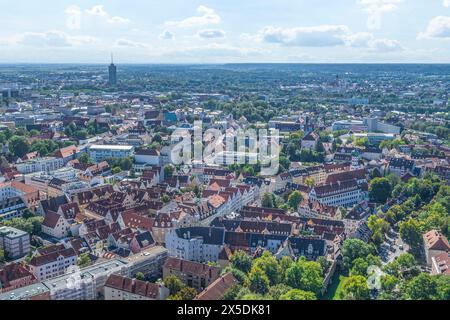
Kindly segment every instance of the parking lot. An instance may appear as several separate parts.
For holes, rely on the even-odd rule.
[[[386,236],[386,240],[380,247],[380,256],[384,265],[393,261],[399,256],[409,250],[409,246],[401,240],[399,233],[391,229]]]

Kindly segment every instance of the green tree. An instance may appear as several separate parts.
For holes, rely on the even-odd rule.
[[[314,178],[310,177],[309,177],[305,179],[305,185],[306,185],[310,188],[311,188],[315,185],[315,181]]]
[[[138,280],[144,281],[145,280],[145,276],[142,272],[138,272],[135,274],[135,278]]]
[[[26,219],[22,218],[16,218],[6,221],[2,223],[7,226],[13,227],[26,232],[30,234],[31,235],[38,235],[41,233],[43,220],[44,220],[44,217],[37,216]]]
[[[226,291],[223,297],[223,300],[228,300],[228,301],[236,299],[239,293],[243,287],[239,284],[236,284]]]
[[[259,268],[264,271],[270,282],[271,287],[272,286],[278,283],[281,279],[281,271],[279,266],[278,261],[269,251],[264,251],[263,255],[260,257],[254,260],[253,265],[253,267],[255,267]]]
[[[294,289],[298,289],[306,291],[310,291],[317,294],[322,287],[323,283],[322,269],[319,263],[312,261],[307,261],[303,259],[300,259],[292,265],[286,272],[286,284]]]
[[[302,194],[298,191],[296,190],[291,193],[288,198],[288,203],[289,205],[293,210],[297,210],[299,205],[303,199],[303,198]]]
[[[292,258],[288,256],[284,256],[280,259],[279,263],[280,269],[280,280],[281,282],[285,282],[286,280],[286,271],[292,266],[294,262]]]
[[[437,298],[437,286],[432,276],[426,273],[422,273],[415,277],[411,279],[412,280],[407,281],[403,288],[402,293],[403,291],[403,297],[408,300],[433,300]]]
[[[370,292],[369,288],[367,284],[367,279],[363,276],[358,275],[356,276],[351,276],[343,280],[342,289],[339,293],[339,299],[344,300],[370,300]]]
[[[165,178],[170,178],[172,177],[175,170],[175,168],[171,165],[167,165],[164,169],[164,174]]]
[[[392,187],[388,179],[383,177],[384,178],[375,178],[371,181],[369,189],[369,197],[374,201],[378,203],[385,203],[387,199],[391,196],[392,188]]]
[[[242,271],[242,272],[247,273],[251,270],[253,262],[251,257],[244,252],[239,250],[233,253],[231,259],[231,263],[232,267]]]
[[[73,133],[73,137],[79,140],[85,140],[88,136],[88,132],[85,130],[78,130]]]
[[[289,170],[289,169],[291,162],[288,158],[284,156],[280,156],[279,158],[280,170],[283,171]]]
[[[227,273],[230,272],[238,281],[241,285],[247,282],[247,274],[240,270],[229,265],[221,271],[222,275]]]
[[[24,156],[28,153],[30,149],[30,145],[26,138],[21,136],[14,136],[10,139],[9,144],[9,149],[11,153],[17,157],[21,157],[20,158]]]
[[[192,300],[196,297],[197,293],[197,292],[194,288],[188,287],[183,287],[180,291],[171,297],[168,297],[169,300],[183,300],[185,301]]]
[[[442,274],[440,275],[434,276],[434,280],[436,284],[437,288],[437,299],[439,300],[443,300],[447,301],[450,300],[450,278],[448,275]]]
[[[293,289],[280,296],[280,300],[317,300],[317,299],[316,295],[312,292],[305,291],[297,289]]]
[[[358,258],[354,260],[352,264],[352,268],[350,270],[350,275],[353,276],[359,275],[362,276],[367,276],[367,272],[369,265],[367,261],[363,258]]]
[[[252,268],[248,276],[247,282],[247,286],[252,292],[264,295],[268,292],[270,284],[268,278],[264,272],[264,271],[259,268],[252,267]]]
[[[83,153],[78,157],[78,161],[82,164],[86,164],[84,165],[91,164],[93,163],[92,159],[90,159],[89,155],[87,153]]]
[[[348,239],[344,241],[342,251],[344,267],[349,270],[354,260],[358,258],[366,258],[369,254],[374,253],[374,248],[363,241],[358,239]]]
[[[265,193],[262,198],[261,201],[262,208],[263,207],[268,208],[272,208],[274,207],[273,198],[271,194],[267,193]]]
[[[1,249],[0,247],[0,263],[4,262],[6,258],[5,257],[5,252],[2,247]]]
[[[415,219],[411,218],[406,221],[401,223],[400,224],[400,235],[403,240],[412,247],[418,247],[422,242],[422,235],[420,223]]]
[[[115,174],[117,174],[121,172],[122,171],[120,167],[115,167],[112,169],[112,173]]]
[[[383,291],[391,293],[397,286],[399,284],[399,280],[397,277],[390,275],[386,274],[388,275],[383,275],[380,280],[381,284],[381,288]]]
[[[84,253],[80,255],[77,260],[77,265],[81,268],[83,268],[89,266],[92,262],[89,253]]]
[[[292,288],[283,283],[279,283],[279,284],[270,287],[268,295],[274,299],[272,300],[280,300],[280,297],[290,291]]]
[[[185,285],[177,276],[173,275],[166,277],[163,281],[164,285],[169,289],[171,295],[176,295],[181,289],[185,287]]]
[[[317,258],[316,262],[318,262],[320,264],[322,272],[322,276],[326,276],[325,275],[330,267],[332,263],[324,256],[321,256]]]
[[[369,228],[372,232],[372,240],[376,245],[380,245],[384,240],[385,238],[385,234],[389,231],[390,227],[389,223],[382,218],[375,216],[377,215],[373,215],[369,217],[368,222],[368,226]]]

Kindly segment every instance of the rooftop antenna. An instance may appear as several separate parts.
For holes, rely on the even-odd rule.
[[[111,54],[111,64],[114,64],[113,55],[112,51]]]

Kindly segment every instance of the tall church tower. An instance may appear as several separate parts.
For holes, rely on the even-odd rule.
[[[109,69],[109,84],[113,86],[117,85],[117,67],[114,65],[113,54],[111,54],[111,63],[108,69]]]

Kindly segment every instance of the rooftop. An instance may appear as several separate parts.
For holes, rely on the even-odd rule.
[[[41,283],[38,283],[28,286],[20,288],[1,294],[0,295],[0,300],[26,300],[34,296],[42,294],[43,294],[50,291],[49,290],[46,286]]]
[[[92,145],[90,148],[90,150],[94,149],[99,150],[117,150],[130,151],[134,148],[133,146],[125,145]]]
[[[11,238],[21,237],[28,234],[27,232],[11,227],[2,226],[4,227],[0,227],[0,236]]]

